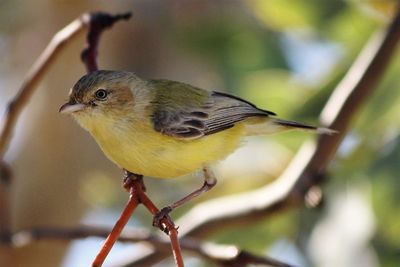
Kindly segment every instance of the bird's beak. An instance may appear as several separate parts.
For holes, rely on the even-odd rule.
[[[79,111],[83,110],[86,106],[87,105],[78,103],[72,104],[68,102],[67,102],[60,107],[59,112],[63,114],[70,114]]]

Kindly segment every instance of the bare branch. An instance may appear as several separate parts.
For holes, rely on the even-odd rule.
[[[238,247],[231,245],[225,245],[217,244],[209,242],[200,242],[197,240],[190,238],[182,238],[181,243],[182,249],[192,252],[208,260],[209,261],[225,267],[242,267],[248,264],[255,264],[264,266],[285,267],[293,267],[293,266],[271,258],[267,257],[261,257],[240,249]]]
[[[76,19],[57,33],[53,37],[45,49],[35,62],[24,79],[23,83],[20,88],[17,95],[9,102],[4,116],[2,119],[0,127],[0,210],[0,238],[2,242],[7,242],[10,235],[10,223],[9,186],[9,182],[11,175],[7,164],[2,159],[7,150],[18,118],[24,108],[35,91],[37,86],[59,55],[66,44],[70,42],[89,25],[90,29],[87,40],[87,46],[82,56],[88,71],[92,71],[97,69],[96,58],[98,45],[101,33],[106,29],[110,27],[116,22],[123,19],[129,19],[131,13],[113,15],[97,12],[98,13],[85,14]]]
[[[119,219],[118,219],[109,235],[107,237],[92,264],[93,267],[97,267],[101,266],[115,243],[119,237],[122,231],[131,217],[134,211],[139,204],[140,203],[136,193],[133,189],[135,189],[132,185],[132,190],[131,190],[128,202],[125,208],[121,214]]]
[[[101,249],[92,264],[93,267],[97,267],[101,266],[117,240],[118,240],[126,224],[131,217],[134,211],[139,204],[143,204],[153,215],[157,214],[159,210],[145,193],[145,188],[142,175],[136,175],[125,170],[124,188],[128,190],[130,194],[128,202],[126,206],[112,230],[106,239]],[[177,230],[172,220],[168,217],[162,219],[162,225],[165,225],[165,229],[161,229],[169,235],[170,239],[171,247],[177,267],[182,267],[184,266]]]
[[[0,174],[1,178],[0,187],[0,235],[3,242],[9,237],[10,229],[10,207],[9,188],[11,176],[11,171],[7,164],[2,159],[7,150],[17,121],[23,109],[26,105],[36,89],[38,85],[60,53],[65,45],[72,40],[86,27],[88,20],[88,15],[83,15],[76,19],[53,36],[53,38],[42,53],[34,63],[25,77],[17,95],[9,102],[4,115],[0,122]]]
[[[21,112],[35,91],[37,86],[59,55],[66,44],[70,42],[90,24],[93,29],[92,34],[88,36],[88,43],[91,43],[94,49],[90,50],[86,49],[82,57],[86,59],[87,70],[91,70],[98,65],[94,62],[94,58],[97,54],[97,48],[100,35],[103,30],[112,26],[117,21],[123,19],[127,19],[131,16],[130,13],[111,15],[100,13],[83,14],[54,35],[50,42],[42,53],[34,63],[25,77],[17,95],[8,103],[7,109],[1,123],[0,134],[0,158],[3,158],[11,138],[17,120]]]
[[[209,261],[217,264],[221,266],[244,266],[247,264],[261,264],[265,266],[286,267],[292,267],[291,265],[269,258],[257,256],[249,252],[240,250],[236,246],[215,244],[210,242],[202,243],[195,239],[187,238],[181,240],[181,248],[187,252],[192,253]],[[19,232],[10,236],[13,247],[22,247],[40,240],[62,240],[69,241],[75,239],[94,237],[106,238],[111,230],[103,227],[83,226],[79,226],[74,228],[62,228],[48,227],[36,228]],[[151,234],[147,229],[130,228],[126,227],[122,232],[119,238],[118,242],[144,242],[152,246],[154,250],[166,252],[170,251],[170,241],[166,238]]]
[[[308,142],[303,145],[288,167],[278,180],[272,184],[256,190],[237,195],[219,198],[198,205],[183,216],[179,221],[181,237],[204,237],[228,226],[247,224],[274,214],[279,211],[300,205],[309,189],[313,186],[321,183],[323,175],[329,162],[336,152],[338,147],[350,126],[351,121],[373,91],[389,63],[390,59],[394,52],[400,38],[400,8],[388,28],[378,32],[368,43],[340,84],[335,89],[322,112],[321,120],[327,127],[340,131],[334,135],[323,135],[315,142]],[[167,257],[167,253],[155,252],[137,259],[124,266],[149,266]]]
[[[97,58],[98,52],[98,46],[101,35],[104,30],[111,27],[115,22],[122,20],[127,20],[133,15],[129,12],[123,14],[111,15],[107,13],[99,12],[94,12],[90,13],[90,17],[89,30],[87,36],[87,45],[85,49],[81,52],[81,58],[85,65],[88,73],[93,71],[98,70]]]
[[[55,34],[46,48],[34,63],[25,77],[17,95],[8,103],[7,109],[2,121],[0,131],[0,157],[2,159],[8,147],[17,120],[21,112],[35,91],[39,83],[48,71],[66,44],[72,41],[72,39],[85,29],[88,23],[89,17],[86,13],[72,22],[57,33]]]
[[[143,175],[136,175],[131,173],[132,176],[136,177],[136,179],[131,179],[127,182],[125,182],[124,187],[130,187],[131,193],[132,196],[136,197],[138,202],[144,205],[153,216],[154,216],[160,212],[159,210],[151,200],[145,193],[145,187],[143,181]],[[180,244],[178,237],[178,232],[172,219],[168,215],[163,218],[162,217],[160,230],[161,230],[169,235],[171,247],[176,265],[178,267],[183,267],[184,265]],[[162,227],[165,226],[165,229]]]

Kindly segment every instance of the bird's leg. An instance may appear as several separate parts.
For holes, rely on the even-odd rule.
[[[161,220],[166,217],[167,217],[170,212],[180,206],[186,203],[195,198],[203,193],[208,191],[216,185],[217,181],[217,180],[211,169],[205,166],[204,168],[203,166],[204,182],[202,186],[202,187],[196,190],[179,200],[175,202],[170,205],[163,208],[156,214],[154,215],[153,222],[153,226],[160,228],[161,226]]]
[[[129,193],[134,183],[140,184],[141,189],[144,193],[146,190],[146,188],[143,181],[143,176],[132,173],[124,169],[123,168],[124,175],[123,182],[123,186]]]

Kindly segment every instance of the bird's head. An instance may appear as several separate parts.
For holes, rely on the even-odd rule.
[[[98,70],[90,73],[80,78],[70,91],[68,102],[61,106],[59,112],[65,114],[71,114],[84,128],[88,129],[90,125],[100,123],[109,120],[117,120],[126,116],[132,113],[135,102],[135,91],[140,91],[140,89],[145,82],[132,73],[121,71]]]

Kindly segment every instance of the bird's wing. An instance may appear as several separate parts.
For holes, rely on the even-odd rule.
[[[170,100],[175,97],[173,92],[166,97],[160,94],[154,101],[156,107],[152,115],[152,121],[155,130],[169,136],[181,139],[196,139],[206,135],[213,134],[232,127],[238,122],[250,117],[276,115],[272,112],[260,109],[254,105],[240,98],[224,93],[211,91],[211,92],[192,87],[185,87],[186,93],[181,92],[177,95],[179,99]],[[174,90],[173,85],[169,89]],[[176,100],[179,104],[172,102]]]
[[[257,117],[255,116],[264,117],[276,114],[273,112],[257,108],[255,105],[247,101],[232,95],[224,93],[218,92],[211,92],[211,96],[213,100],[214,104],[210,109],[209,115],[205,123],[207,127],[206,135],[215,133],[225,129],[233,127],[235,123],[243,120],[250,117]]]

